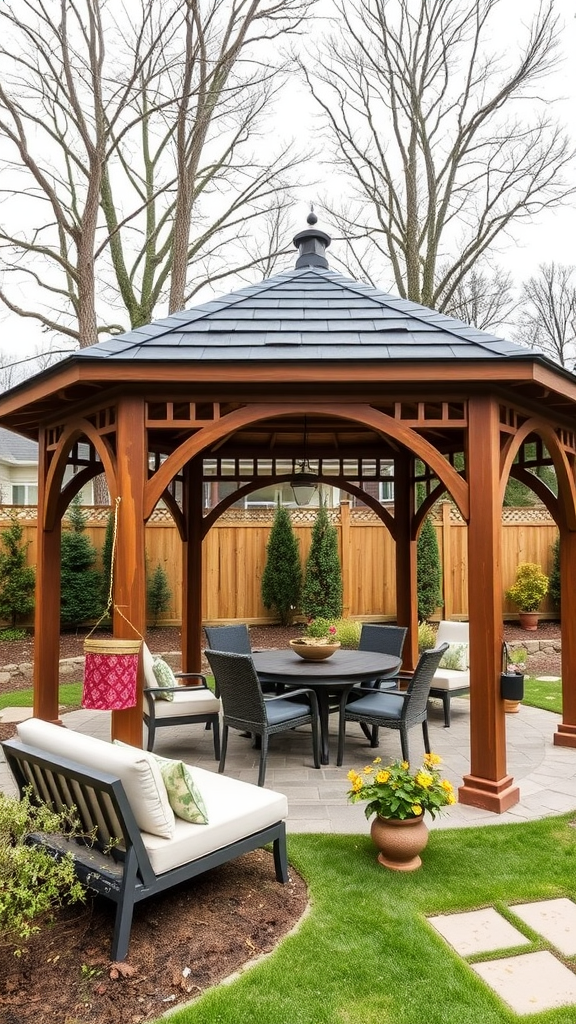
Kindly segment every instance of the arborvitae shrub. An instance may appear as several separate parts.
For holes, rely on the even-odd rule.
[[[30,614],[34,607],[35,569],[27,564],[27,553],[30,542],[23,542],[23,528],[15,516],[10,516],[12,524],[0,533],[0,614],[0,618],[10,621],[12,628],[16,625],[17,619]]]
[[[160,563],[158,563],[148,582],[147,591],[147,603],[148,611],[152,619],[153,626],[157,625],[160,614],[169,608],[172,595],[166,572]]]
[[[70,528],[63,532],[61,548],[61,624],[67,627],[76,627],[89,620],[98,618],[102,611],[102,574],[94,567],[97,554],[96,549],[84,532],[88,515],[81,507],[79,499],[74,498],[71,504],[67,517]]]
[[[302,575],[298,541],[294,533],[289,513],[285,508],[279,505],[276,511],[267,546],[267,556],[261,582],[261,595],[265,607],[276,611],[282,625],[292,624],[294,614],[299,605],[302,586]]]
[[[330,521],[326,508],[322,505],[318,511],[312,534],[311,546],[306,564],[302,600],[302,609],[309,618],[323,617],[329,619],[341,618],[342,614],[342,574],[338,551],[337,531]]]
[[[442,590],[442,574],[438,543],[436,533],[430,518],[426,517],[419,535],[417,543],[417,583],[418,617],[420,621],[428,619],[437,607],[443,605]]]

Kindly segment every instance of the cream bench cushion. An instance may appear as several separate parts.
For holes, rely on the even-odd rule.
[[[26,744],[40,749],[49,754],[55,754],[93,769],[104,771],[116,776],[121,780],[137,824],[140,829],[165,840],[173,837],[175,829],[175,817],[170,805],[159,767],[152,755],[138,748],[129,746],[117,746],[97,738],[77,733],[72,730],[33,718],[18,724],[18,736]]]
[[[287,798],[282,794],[191,765],[196,783],[201,792],[207,810],[208,824],[194,824],[176,818],[174,837],[169,844],[156,835],[142,833],[142,838],[154,872],[160,874],[227,846],[245,837],[286,819],[288,812]]]
[[[439,667],[433,676],[432,688],[448,690],[468,688],[470,683],[469,670],[448,669]],[[439,623],[436,641],[436,646],[446,642],[450,644],[468,646],[469,640],[469,628],[467,622],[453,622],[444,620]]]

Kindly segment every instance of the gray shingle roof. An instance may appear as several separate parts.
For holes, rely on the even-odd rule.
[[[0,428],[0,460],[5,463],[16,464],[22,464],[37,463],[38,459],[38,447],[37,443],[3,428]]]
[[[534,358],[534,352],[430,309],[355,281],[337,272],[313,265],[287,271],[219,298],[173,314],[75,353],[74,358],[97,358],[123,360],[224,360],[228,361],[265,360],[450,360],[455,359]]]

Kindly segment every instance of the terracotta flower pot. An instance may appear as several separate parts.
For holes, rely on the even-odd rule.
[[[539,614],[538,612],[532,612],[520,611],[519,613],[520,627],[529,631],[536,631],[538,626]]]
[[[314,643],[311,639],[303,638],[297,638],[289,642],[291,649],[301,657],[306,660],[324,660],[328,658],[340,648],[341,644],[337,641],[326,643]]]
[[[392,870],[401,871],[412,871],[418,869],[422,863],[419,855],[428,843],[428,831],[423,815],[403,820],[382,818],[377,815],[373,820],[371,826],[371,837],[379,852],[377,859],[380,864]]]

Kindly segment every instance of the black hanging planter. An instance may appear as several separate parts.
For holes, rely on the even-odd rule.
[[[502,650],[503,670],[500,677],[500,686],[501,698],[505,700],[516,702],[522,701],[524,696],[524,674],[510,670],[509,664],[508,649],[506,643],[503,643]]]

